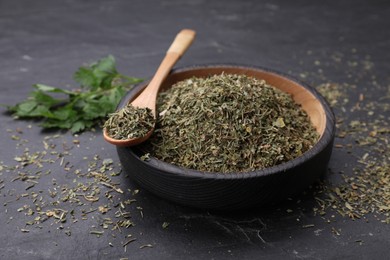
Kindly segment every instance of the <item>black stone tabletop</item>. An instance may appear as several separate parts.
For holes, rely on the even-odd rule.
[[[390,42],[390,5],[388,1],[371,0],[337,1],[263,1],[247,0],[207,1],[203,0],[123,1],[81,0],[51,1],[47,0],[27,1],[1,0],[0,5],[0,145],[0,259],[388,259],[390,251],[390,178],[389,158]],[[331,159],[325,176],[302,193],[276,204],[240,211],[215,211],[180,206],[151,194],[133,182],[121,168],[115,147],[104,141],[99,126],[77,134],[57,129],[43,130],[39,120],[15,119],[6,109],[28,98],[36,83],[72,90],[79,87],[72,76],[77,69],[109,55],[115,57],[117,70],[124,75],[146,79],[152,76],[175,35],[184,27],[197,31],[196,40],[176,66],[181,67],[197,64],[228,63],[261,66],[284,72],[313,86],[326,97],[337,118],[337,132]]]

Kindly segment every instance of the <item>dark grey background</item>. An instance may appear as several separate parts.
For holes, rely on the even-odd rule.
[[[111,54],[116,57],[119,71],[127,75],[148,78],[153,74],[175,34],[182,28],[192,28],[198,32],[195,42],[177,66],[210,63],[237,63],[269,67],[299,77],[313,85],[328,82],[354,82],[357,73],[348,73],[351,67],[345,65],[348,59],[359,60],[369,58],[374,64],[376,80],[383,85],[370,91],[370,79],[360,79],[355,90],[349,92],[351,100],[356,100],[363,90],[371,101],[388,94],[390,63],[390,4],[386,1],[295,1],[240,1],[236,0],[218,1],[193,0],[189,1],[101,1],[76,0],[60,1],[22,1],[0,0],[0,104],[14,104],[23,100],[31,90],[31,85],[38,82],[61,87],[74,85],[71,75],[81,65]],[[114,239],[108,233],[99,238],[89,234],[89,228],[95,223],[94,219],[74,224],[71,237],[67,236],[55,225],[44,224],[42,229],[34,228],[28,233],[19,232],[28,218],[15,210],[24,205],[22,200],[2,206],[8,199],[6,189],[24,189],[24,185],[6,183],[6,187],[0,191],[0,241],[0,259],[118,259],[123,256],[132,259],[295,259],[387,259],[390,246],[390,227],[370,216],[366,219],[353,221],[338,215],[324,217],[314,216],[312,210],[317,204],[310,194],[279,205],[243,212],[212,212],[182,207],[160,199],[142,190],[137,199],[145,214],[143,219],[134,213],[136,226],[126,231],[137,237],[137,242],[129,245],[126,253],[121,245],[124,234]],[[16,121],[2,112],[0,138],[1,142],[0,161],[11,164],[15,155],[22,153],[5,129],[25,128],[29,123],[34,126],[26,132],[22,136],[30,141],[28,147],[41,147],[45,132],[41,132],[36,122]],[[84,169],[88,167],[81,158],[85,156],[91,157],[95,154],[118,161],[115,148],[104,142],[98,129],[96,133],[88,132],[80,136],[81,147],[72,149],[72,159],[76,167]],[[337,172],[343,170],[348,173],[353,166],[352,156],[361,152],[352,150],[352,154],[335,148],[327,177],[338,182]],[[55,171],[55,165],[51,177],[63,182],[72,181]],[[335,63],[332,54],[342,54],[345,63]],[[124,178],[123,185],[133,188],[137,186]],[[139,249],[140,244],[153,244],[153,248]],[[0,178],[4,180],[13,179],[2,171]],[[69,143],[75,138],[68,132],[65,136]],[[168,229],[162,229],[161,224],[166,221],[170,223]],[[326,223],[326,218],[332,218],[332,223]],[[334,234],[333,229],[339,230],[340,235]],[[48,187],[52,178],[46,178]],[[320,67],[314,64],[320,60]],[[115,247],[107,245],[112,241]],[[314,227],[303,228],[310,224]]]

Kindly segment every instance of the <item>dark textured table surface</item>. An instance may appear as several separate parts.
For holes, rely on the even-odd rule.
[[[236,0],[220,1],[191,0],[187,1],[87,1],[22,1],[0,0],[0,103],[12,105],[25,99],[35,83],[71,88],[75,85],[70,75],[80,66],[111,54],[116,57],[118,70],[127,75],[148,78],[153,74],[175,34],[182,28],[191,28],[197,31],[197,39],[177,66],[210,63],[236,63],[263,66],[286,72],[315,86],[326,83],[342,84],[340,99],[333,107],[340,124],[378,119],[377,123],[388,129],[390,72],[390,4],[386,1],[317,1],[240,1]],[[390,251],[390,226],[385,223],[389,211],[371,213],[354,220],[338,213],[336,209],[326,208],[324,214],[316,214],[322,192],[317,188],[277,205],[240,212],[215,212],[178,206],[148,193],[126,178],[126,172],[111,178],[120,185],[125,194],[115,194],[115,202],[104,201],[92,202],[87,201],[81,206],[63,202],[55,203],[59,196],[51,198],[49,191],[63,192],[65,187],[75,187],[75,183],[92,181],[85,175],[76,175],[73,171],[88,172],[94,157],[114,159],[112,172],[119,171],[118,158],[114,147],[103,141],[100,129],[75,136],[66,132],[52,132],[40,131],[39,122],[15,120],[3,109],[1,114],[0,187],[0,259],[7,259],[239,259],[388,259]],[[353,136],[337,137],[326,180],[334,187],[345,184],[341,175],[354,176],[356,168],[364,168],[359,160],[370,158],[373,146],[356,146],[356,130]],[[44,162],[42,167],[32,164],[14,169],[20,162],[14,160],[29,148],[30,153],[46,150],[45,143],[57,144],[57,150],[70,153],[52,163]],[[122,205],[131,215],[132,227],[112,230],[114,226],[104,227],[104,218],[115,220],[122,200],[137,199],[132,205]],[[25,224],[38,216],[38,210],[31,205],[39,202],[43,213],[58,208],[68,212],[67,220],[62,222],[53,217],[42,223]],[[378,163],[388,164],[388,130],[381,133],[382,151],[376,156]],[[39,170],[43,172],[33,187],[17,178],[22,172],[30,174]],[[98,206],[115,205],[106,213],[100,212]],[[101,184],[99,197],[110,189]],[[104,231],[103,235],[90,234],[92,230]],[[140,193],[132,194],[138,188]]]

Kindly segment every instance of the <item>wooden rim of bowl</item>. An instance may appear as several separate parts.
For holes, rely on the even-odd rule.
[[[189,169],[167,163],[152,157],[146,162],[148,166],[175,175],[186,176],[194,178],[225,179],[232,179],[264,176],[279,172],[284,172],[289,169],[301,164],[315,156],[323,150],[333,141],[335,132],[335,117],[333,112],[328,103],[317,90],[305,83],[287,74],[270,69],[257,66],[252,66],[233,64],[209,64],[205,65],[196,65],[172,70],[170,74],[165,81],[161,89],[165,89],[177,82],[193,76],[201,77],[205,77],[223,72],[229,74],[243,74],[264,80],[269,84],[279,89],[292,95],[293,99],[306,111],[320,136],[316,144],[309,150],[300,156],[292,160],[267,168],[246,172],[234,173],[212,173]],[[147,86],[148,82],[143,82],[134,87],[119,104],[118,108],[122,107],[136,97],[139,92]],[[129,150],[131,155],[138,158],[145,153],[135,146],[123,148]]]

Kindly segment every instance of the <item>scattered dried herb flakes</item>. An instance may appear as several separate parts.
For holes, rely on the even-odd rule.
[[[390,128],[389,124],[390,120],[389,114],[390,108],[390,83],[379,83],[373,71],[374,65],[369,56],[360,57],[354,48],[349,54],[335,53],[331,55],[331,62],[323,62],[319,64],[328,64],[328,68],[326,66],[319,69],[318,73],[307,73],[315,78],[327,81],[325,71],[331,67],[342,73],[346,82],[342,83],[328,82],[320,84],[317,88],[328,101],[333,108],[337,118],[337,130],[335,144],[335,149],[339,149],[351,155],[352,161],[347,162],[349,170],[344,171],[345,165],[338,165],[330,170],[340,173],[342,179],[341,183],[332,183],[328,181],[319,185],[316,200],[319,206],[314,208],[314,213],[324,216],[327,212],[334,211],[341,215],[352,219],[365,218],[370,214],[385,223],[390,223],[390,151],[389,138]],[[372,94],[376,92],[384,94],[379,98]]]
[[[96,224],[90,227],[90,234],[99,237],[104,235],[116,237],[122,234],[123,229],[129,229],[135,225],[130,211],[143,215],[142,208],[137,205],[136,196],[140,191],[122,188],[119,182],[121,178],[121,171],[111,158],[102,159],[97,155],[90,159],[84,158],[80,166],[80,158],[73,157],[72,153],[76,148],[81,147],[78,142],[67,143],[63,135],[53,135],[47,136],[42,140],[40,149],[34,144],[34,150],[29,146],[29,141],[23,139],[21,131],[7,129],[11,136],[17,133],[21,138],[16,140],[17,150],[21,150],[21,154],[14,157],[15,164],[11,165],[0,163],[0,194],[7,199],[4,205],[6,214],[10,214],[7,223],[14,222],[13,213],[7,210],[14,203],[22,206],[16,211],[26,216],[27,220],[25,224],[26,228],[20,228],[21,232],[28,233],[33,227],[42,229],[57,225],[58,230],[62,230],[66,236],[72,236],[72,230],[85,220],[96,220]],[[62,183],[55,178],[60,174],[66,174],[69,178]],[[16,182],[25,182],[25,189],[19,189],[20,185],[15,186]],[[81,169],[76,168],[73,164],[75,160]],[[47,186],[47,182],[52,184]]]

